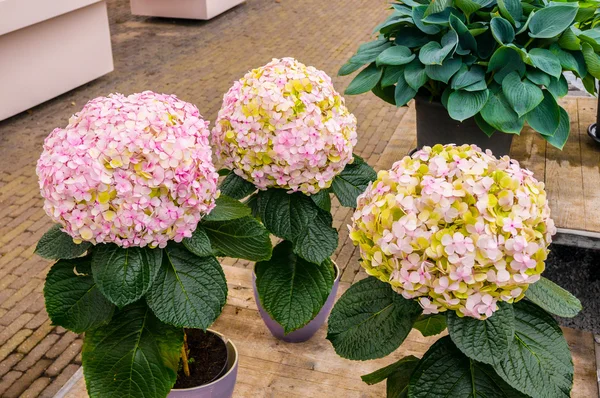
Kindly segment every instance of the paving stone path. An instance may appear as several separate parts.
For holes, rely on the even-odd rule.
[[[387,0],[253,0],[209,22],[134,17],[130,14],[128,2],[123,0],[108,0],[115,66],[114,72],[35,108],[0,123],[0,396],[5,398],[22,397],[52,397],[80,365],[81,337],[51,324],[45,311],[42,293],[45,276],[51,264],[33,254],[36,242],[52,224],[42,209],[35,172],[35,165],[44,139],[55,126],[64,127],[72,113],[77,111],[91,98],[117,91],[126,94],[147,90],[174,94],[197,105],[206,119],[215,120],[224,92],[249,69],[265,64],[273,57],[291,56],[324,70],[333,76],[361,42],[367,41],[372,28],[385,17]],[[370,94],[347,98],[348,105],[359,120],[359,144],[356,152],[375,165],[405,110],[393,108]],[[340,248],[336,254],[337,263],[344,271],[342,279],[351,282],[358,272],[357,254],[347,236],[348,210],[335,206],[335,227],[340,228]],[[342,92],[351,79],[333,77],[338,90]],[[69,63],[68,59],[56,60],[57,65]],[[237,266],[249,266],[240,261]],[[34,86],[22,90],[35,90]]]

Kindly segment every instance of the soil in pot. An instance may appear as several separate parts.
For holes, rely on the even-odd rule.
[[[173,389],[183,389],[197,387],[212,382],[221,376],[226,371],[227,367],[228,354],[226,343],[218,336],[212,333],[203,331],[199,329],[186,329],[187,341],[189,352],[189,358],[193,359],[189,361],[190,377],[185,375],[183,369],[179,369],[177,380]]]

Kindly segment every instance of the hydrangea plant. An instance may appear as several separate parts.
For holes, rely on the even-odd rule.
[[[116,94],[92,100],[71,118],[67,127],[55,129],[47,138],[37,168],[45,210],[57,224],[40,239],[36,251],[41,257],[58,261],[49,270],[44,290],[47,311],[53,323],[77,333],[85,333],[82,358],[87,388],[91,397],[119,396],[128,397],[166,397],[175,382],[181,357],[186,358],[183,328],[207,329],[221,313],[227,297],[227,284],[216,254],[262,261],[271,257],[271,246],[268,233],[251,215],[250,209],[238,201],[218,194],[218,175],[212,162],[208,126],[195,106],[168,95],[144,92],[128,96]],[[208,243],[200,252],[191,239],[192,232],[202,230]]]
[[[289,333],[304,326],[317,315],[330,293],[335,277],[335,271],[330,259],[338,244],[338,232],[332,227],[331,204],[331,193],[335,194],[342,205],[355,207],[357,197],[377,175],[362,159],[352,153],[357,140],[355,118],[347,109],[343,99],[335,90],[328,74],[290,58],[276,59],[262,67],[251,71],[233,85],[225,95],[212,135],[219,159],[231,170],[221,186],[222,192],[237,199],[248,198],[247,202],[268,231],[283,241],[276,246],[272,260],[257,263],[255,270],[257,287],[261,303],[267,312]]]
[[[548,312],[563,317],[573,317],[582,309],[579,301],[569,293],[541,276],[555,227],[551,218],[543,183],[537,181],[530,172],[508,157],[496,158],[489,151],[485,153],[474,146],[437,145],[424,148],[394,164],[390,170],[379,171],[377,178],[358,199],[358,205],[350,227],[350,237],[360,249],[362,265],[370,276],[350,287],[337,303],[329,319],[328,337],[339,355],[350,359],[363,360],[383,357],[398,349],[413,327],[426,336],[436,335],[447,329],[449,336],[439,339],[421,358],[407,357],[362,379],[370,384],[387,379],[388,396],[429,397],[468,396],[519,397],[568,397],[573,381],[573,366],[569,348],[556,321]]]
[[[350,74],[367,65],[355,78],[346,90],[346,94],[359,94],[369,91],[390,103],[404,107],[415,95],[441,102],[453,120],[463,121],[473,117],[483,132],[490,136],[496,131],[518,135],[526,122],[553,146],[562,149],[569,135],[569,115],[556,101],[568,93],[568,84],[562,73],[569,70],[582,80],[588,92],[595,94],[595,78],[600,78],[600,17],[598,1],[486,0],[401,0],[392,5],[394,12],[374,30],[379,33],[376,40],[360,46],[357,52],[339,71],[340,75]]]

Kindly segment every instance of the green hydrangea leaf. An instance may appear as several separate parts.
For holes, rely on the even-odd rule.
[[[568,345],[557,322],[548,314],[534,304],[523,299],[513,305],[515,316],[515,336],[506,357],[493,366],[497,374],[509,384],[523,393],[535,398],[550,397],[569,397],[573,382],[574,373],[572,360]]]
[[[472,360],[465,356],[453,343],[449,336],[440,339],[430,347],[418,364],[412,374],[408,389],[408,396],[416,398],[443,398],[447,397],[476,398],[480,397],[491,398],[528,398],[523,394],[518,392],[500,378],[490,366]]]
[[[409,377],[416,366],[420,359],[411,355],[403,358],[385,367],[379,369],[369,374],[361,376],[362,381],[369,385],[373,385],[385,380],[389,378],[393,373],[399,372],[408,373]]]
[[[223,221],[236,219],[251,215],[250,208],[237,200],[222,194],[216,201],[216,207],[208,214],[203,219],[203,221]]]
[[[298,236],[294,243],[294,252],[307,261],[319,264],[327,260],[335,251],[338,245],[338,233],[336,229],[332,227],[333,219],[330,213],[319,209],[317,215],[307,227],[303,234]]]
[[[61,230],[61,225],[56,224],[47,231],[42,237],[36,246],[35,253],[44,258],[52,260],[65,259],[73,259],[82,256],[92,245],[88,242],[83,242],[79,244],[74,243],[73,238],[69,235]]]
[[[183,239],[182,242],[187,249],[196,255],[201,257],[210,256],[214,255],[215,253],[212,247],[210,239],[207,234],[202,225],[200,223],[192,234],[192,237]]]
[[[559,126],[560,120],[560,109],[553,95],[548,90],[543,90],[544,99],[542,101],[539,105],[526,115],[527,121],[532,128],[541,134],[547,136],[553,136]]]
[[[356,208],[357,197],[364,192],[370,182],[376,180],[377,174],[374,169],[365,162],[359,156],[354,156],[354,163],[347,164],[343,171],[334,178],[331,188],[342,206]]]
[[[97,286],[107,299],[119,307],[135,302],[145,295],[152,285],[160,268],[163,253],[161,249],[155,249],[135,247],[123,248],[111,243],[97,245],[92,253],[91,267],[93,276]]]
[[[252,216],[246,216],[238,219],[223,221],[206,221],[201,224],[202,229],[208,237],[214,253],[224,256],[244,259],[252,261],[259,261],[268,259],[271,255],[272,249],[269,233],[265,227],[257,220]],[[188,242],[185,246],[189,246]]]
[[[329,317],[327,339],[331,341],[337,354],[347,359],[364,360],[380,358],[389,354],[399,347],[408,335],[415,321],[422,312],[421,308],[415,301],[405,299],[400,295],[392,290],[391,286],[373,277],[369,277],[354,284],[340,297]]]
[[[256,187],[252,183],[233,173],[230,173],[224,180],[219,187],[222,194],[238,200],[242,199],[250,195],[256,191]]]
[[[567,29],[571,25],[574,20],[578,10],[578,4],[576,3],[554,3],[550,6],[538,10],[532,18],[529,24],[530,36],[536,38],[552,38],[557,36]]]
[[[146,301],[154,313],[161,321],[174,326],[201,329],[206,330],[219,316],[225,304],[227,296],[227,285],[224,273],[220,265],[214,257],[199,257],[190,252],[181,244],[170,242],[164,250],[162,265],[153,287],[147,294]]]
[[[546,278],[542,277],[539,281],[530,285],[525,294],[527,298],[545,310],[555,315],[563,317],[571,318],[577,315],[582,309],[581,302],[574,296],[566,290]]]
[[[470,358],[483,363],[492,364],[504,358],[507,354],[509,346],[513,342],[515,325],[514,314],[511,304],[499,303],[497,311],[490,317],[485,320],[480,320],[469,317],[460,317],[453,311],[448,311],[447,316],[448,330],[454,344],[466,355]]]
[[[272,258],[268,261],[258,262],[255,267],[257,291],[262,305],[270,316],[283,327],[285,335],[306,325],[320,312],[331,291],[335,277],[335,273],[331,261],[327,260],[320,264],[311,263],[294,254],[292,242],[283,241],[275,247]]]
[[[428,315],[421,315],[418,320],[414,323],[413,328],[417,329],[421,334],[425,337],[433,336],[442,333],[447,327],[446,316],[442,314],[430,314]]]
[[[331,204],[330,189],[322,189],[317,193],[310,196],[314,203],[322,209],[327,212],[331,212]]]
[[[88,256],[77,260],[61,260],[53,265],[47,275],[44,290],[46,309],[52,322],[76,333],[81,333],[103,325],[109,322],[116,307],[104,297],[97,287],[91,273],[91,260]]]
[[[109,324],[100,328],[89,331],[85,334],[82,356],[87,392],[91,398],[117,397],[124,398],[164,398],[170,391],[176,381],[181,349],[183,342],[183,330],[161,323],[153,314],[142,300],[117,312]]]

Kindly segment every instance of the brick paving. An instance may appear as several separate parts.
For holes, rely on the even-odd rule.
[[[51,263],[33,255],[36,242],[52,224],[42,209],[35,173],[35,165],[44,137],[56,126],[65,126],[70,115],[78,110],[91,98],[113,92],[130,93],[148,90],[174,94],[197,105],[207,120],[215,120],[224,92],[249,69],[265,64],[273,57],[291,56],[324,70],[333,76],[361,42],[367,41],[372,28],[385,17],[387,0],[252,0],[209,22],[134,17],[130,14],[128,1],[108,0],[115,66],[113,73],[0,123],[0,397],[52,397],[80,366],[81,337],[51,324],[44,309],[42,292],[44,279]],[[405,111],[385,104],[371,94],[347,98],[348,105],[359,120],[359,143],[356,151],[374,166]],[[340,231],[340,247],[334,258],[343,270],[342,280],[352,281],[358,272],[358,255],[348,238],[346,226],[351,212],[334,204],[335,225]],[[333,77],[338,90],[343,91],[351,78]],[[247,268],[247,262],[226,262]],[[30,91],[36,87],[22,87]]]

